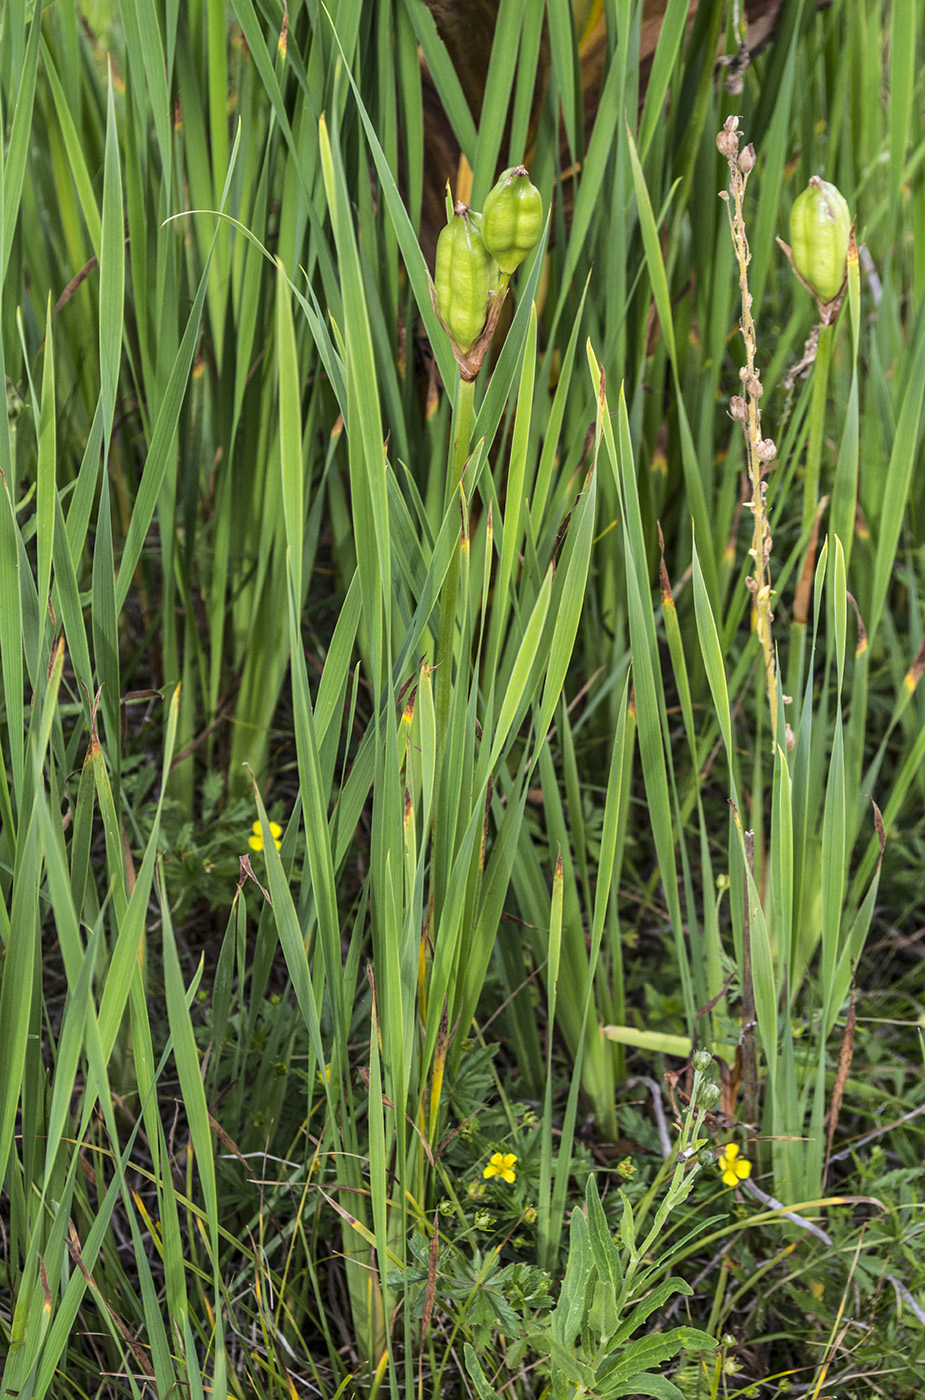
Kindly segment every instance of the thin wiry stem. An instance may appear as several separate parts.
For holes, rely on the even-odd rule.
[[[753,514],[753,542],[749,552],[755,563],[754,573],[746,581],[752,594],[754,623],[763,650],[773,739],[777,738],[776,671],[771,625],[773,621],[770,563],[772,540],[766,509],[767,475],[776,454],[775,442],[762,436],[760,405],[763,388],[755,362],[757,343],[755,327],[751,312],[752,297],[748,287],[747,273],[750,257],[743,210],[745,186],[756,159],[753,145],[739,151],[738,118],[731,116],[717,138],[718,149],[727,158],[730,171],[729,191],[721,191],[721,197],[726,202],[733,245],[738,266],[742,306],[740,324],[746,351],[746,363],[740,371],[745,394],[731,396],[730,415],[742,425],[745,438],[748,474],[751,485],[751,499],[748,504]]]

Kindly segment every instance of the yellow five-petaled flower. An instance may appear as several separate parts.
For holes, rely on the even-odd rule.
[[[514,1153],[504,1153],[496,1152],[491,1157],[488,1165],[483,1172],[483,1178],[488,1179],[499,1175],[502,1180],[509,1184],[514,1182],[516,1177],[514,1166],[518,1159]]]
[[[725,1185],[731,1187],[735,1186],[749,1177],[751,1172],[751,1164],[747,1159],[740,1156],[740,1150],[737,1144],[731,1143],[725,1146],[719,1158],[719,1167],[722,1173],[722,1180]]]
[[[252,850],[259,852],[263,850],[264,844],[260,822],[256,820],[252,826],[252,834],[247,842]],[[279,850],[281,845],[282,828],[278,823],[270,821],[269,828],[277,850]]]

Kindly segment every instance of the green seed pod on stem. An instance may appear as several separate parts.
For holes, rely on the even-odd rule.
[[[482,216],[482,235],[485,247],[497,263],[503,273],[510,276],[533,248],[539,239],[543,222],[542,198],[539,191],[530,181],[528,172],[523,165],[505,170],[486,198]]]
[[[501,276],[501,270],[495,258],[486,250],[490,292],[492,296],[500,290]],[[484,246],[483,221],[483,214],[469,207],[468,216],[470,224],[481,238]]]
[[[836,298],[844,285],[847,269],[847,256],[851,219],[846,201],[835,186],[814,176],[806,188],[796,199],[791,212],[790,229],[793,265],[800,276],[814,293],[821,304],[828,304]]]
[[[437,243],[434,283],[439,314],[457,347],[464,352],[468,351],[482,333],[486,322],[493,270],[475,222],[465,204],[457,203],[453,217],[440,234]]]

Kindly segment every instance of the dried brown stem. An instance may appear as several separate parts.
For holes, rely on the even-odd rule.
[[[730,172],[729,190],[720,193],[726,204],[734,250],[738,267],[742,309],[740,323],[746,354],[746,364],[740,371],[745,396],[735,395],[730,399],[730,414],[743,427],[751,498],[746,504],[753,514],[753,541],[749,553],[755,562],[754,572],[746,582],[752,595],[754,625],[762,647],[770,709],[773,741],[777,736],[776,670],[771,625],[773,621],[770,563],[772,540],[766,509],[767,476],[776,454],[774,441],[762,436],[760,402],[763,390],[756,364],[757,338],[751,311],[752,297],[748,287],[747,273],[750,257],[743,208],[745,188],[756,158],[752,144],[740,149],[737,116],[728,118],[717,138],[717,147],[727,159]]]

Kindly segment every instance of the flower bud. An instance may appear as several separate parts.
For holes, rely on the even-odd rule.
[[[713,1057],[711,1053],[703,1048],[694,1052],[692,1059],[693,1068],[700,1073],[706,1072],[711,1066],[713,1061]]]
[[[697,1106],[711,1113],[718,1105],[721,1097],[721,1090],[719,1085],[714,1082],[710,1082],[703,1085],[698,1093]]]
[[[847,270],[847,256],[851,219],[846,201],[835,186],[814,176],[793,204],[790,221],[790,232],[793,266],[822,303],[827,304],[835,299],[844,284]]]
[[[505,170],[485,200],[481,229],[484,246],[505,275],[512,274],[539,240],[543,222],[542,198],[537,188],[531,183],[526,167],[518,166]]]
[[[453,340],[461,351],[466,352],[480,336],[486,321],[490,287],[490,261],[479,233],[464,204],[457,204],[454,216],[440,233],[437,244],[434,282],[438,310]]]

